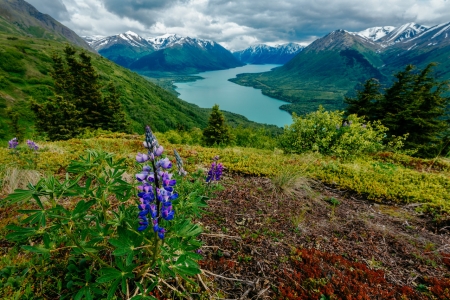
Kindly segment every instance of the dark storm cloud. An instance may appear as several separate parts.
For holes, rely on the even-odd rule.
[[[208,6],[209,13],[214,15],[221,14],[224,20],[235,22],[242,26],[245,26],[259,30],[258,37],[264,40],[269,40],[274,36],[284,39],[295,39],[300,40],[307,39],[313,36],[322,36],[336,29],[345,29],[351,31],[358,31],[369,27],[390,25],[397,26],[409,22],[416,22],[425,21],[434,24],[450,20],[449,13],[442,16],[435,15],[427,20],[427,15],[418,20],[420,9],[414,9],[414,5],[420,5],[424,1],[392,1],[386,2],[367,0],[363,1],[347,0],[340,1],[318,0],[313,1],[295,0],[281,0],[277,1],[267,0],[252,1],[248,0],[238,1],[210,0]],[[427,1],[430,7],[446,1]]]
[[[161,12],[167,9],[176,5],[181,4],[188,2],[188,0],[101,0],[104,4],[106,9],[115,14],[121,17],[126,17],[137,20],[146,25],[149,26],[153,25],[157,20]]]
[[[70,19],[70,16],[68,12],[66,7],[62,1],[63,0],[27,0],[27,2],[34,6],[37,10],[43,13],[47,14],[60,21],[65,21]]]
[[[241,49],[256,43],[311,42],[315,39],[323,36],[336,29],[344,29],[350,31],[359,31],[376,26],[398,26],[412,21],[424,25],[433,25],[450,21],[450,1],[446,0],[329,0],[183,0],[30,0],[38,9],[49,14],[60,15],[70,12],[70,20],[64,23],[82,35],[111,35],[131,30],[148,37],[169,33],[176,33],[180,35],[210,39],[236,50]],[[61,21],[65,19],[56,18]]]

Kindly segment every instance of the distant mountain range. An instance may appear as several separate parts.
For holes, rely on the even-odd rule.
[[[285,64],[298,54],[304,47],[298,44],[294,43],[289,43],[281,45],[270,46],[263,44],[252,46],[240,51],[233,52],[233,55],[238,59],[244,63],[249,64]]]
[[[377,78],[383,83],[387,84],[393,79],[392,74],[401,70],[408,64],[413,64],[422,69],[431,62],[437,62],[436,73],[441,79],[450,79],[450,22],[429,27],[413,23],[408,23],[395,28],[390,26],[368,28],[359,32],[351,32],[344,30],[336,30],[315,41],[305,48],[286,64],[270,72],[253,74],[241,74],[231,81],[247,86],[251,86],[262,89],[263,93],[272,97],[285,100],[292,103],[282,108],[292,112],[303,113],[314,110],[321,104],[330,109],[343,108],[343,99],[346,94],[353,91],[358,84],[370,78]]]
[[[142,73],[154,72],[183,73],[194,73],[198,72],[225,69],[241,66],[244,64],[234,57],[232,53],[217,43],[213,41],[169,34],[154,38],[144,38],[133,32],[129,31],[128,32],[108,37],[84,37],[85,41],[89,43],[91,47],[98,51],[101,55],[123,66]]]

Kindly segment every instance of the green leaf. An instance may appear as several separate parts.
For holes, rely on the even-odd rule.
[[[49,254],[50,252],[50,250],[45,248],[44,247],[40,245],[38,246],[33,246],[26,245],[22,246],[22,250],[23,248],[24,250],[40,254]]]
[[[26,239],[31,236],[36,234],[37,230],[37,228],[36,227],[28,228],[23,228],[16,225],[11,224],[6,226],[6,229],[15,231],[5,236],[8,240],[17,241],[21,241]]]
[[[30,200],[34,193],[34,191],[32,190],[27,190],[17,189],[12,193],[10,194],[3,200],[11,202],[10,203],[10,204],[14,204],[18,202]]]
[[[107,299],[111,299],[114,295],[116,290],[117,290],[118,286],[121,281],[120,277],[119,279],[116,279],[112,285],[109,291],[108,292]]]
[[[99,283],[103,283],[117,279],[121,279],[122,277],[122,272],[116,269],[112,268],[106,268],[100,270],[103,275],[96,280]]]
[[[74,300],[81,300],[83,296],[85,293],[86,287],[83,287],[83,288],[79,290],[79,292],[75,295]]]

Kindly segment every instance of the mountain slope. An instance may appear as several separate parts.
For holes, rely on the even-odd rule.
[[[142,57],[137,60],[129,66],[129,68],[144,74],[151,72],[167,72],[180,74],[181,73],[187,74],[205,71],[218,70],[242,66],[243,64],[239,61],[227,50],[217,43],[210,41],[186,37],[170,43],[164,48]]]
[[[126,33],[105,37],[82,37],[88,42],[90,46],[103,56],[113,61],[122,66],[127,67],[139,58],[155,51],[155,47],[145,39],[141,37],[137,34],[131,31],[127,31]]]
[[[243,85],[261,88],[264,94],[293,103],[294,104],[281,107],[291,112],[304,113],[316,109],[320,103],[328,109],[334,109],[343,108],[343,99],[345,94],[360,82],[372,77],[377,78],[382,81],[386,80],[385,76],[377,69],[384,63],[374,54],[380,47],[368,39],[343,30],[336,30],[326,36],[313,42],[290,61],[283,66],[275,69],[270,72],[254,74],[241,74],[230,81]]]
[[[22,0],[0,0],[0,19],[6,20],[4,27],[0,27],[5,32],[13,32],[25,35],[30,35],[38,38],[42,38],[60,41],[68,41],[73,44],[88,50],[92,51],[89,45],[80,37],[77,34],[48,15],[40,12],[28,3]],[[11,28],[11,25],[14,25],[15,29]]]
[[[262,44],[253,46],[240,51],[233,52],[233,54],[236,58],[244,63],[251,64],[285,64],[298,54],[304,47],[300,45],[293,43],[287,43],[289,44],[278,45],[274,47]]]
[[[404,69],[406,65],[411,64],[415,65],[419,68],[423,68],[431,62],[438,62],[435,70],[440,79],[450,79],[450,22],[430,27],[412,23],[408,23],[396,28],[389,26],[369,28],[359,32],[348,32],[344,30],[337,30],[315,41],[311,44],[285,65],[270,72],[255,74],[241,74],[231,81],[243,85],[262,89],[263,94],[294,103],[281,108],[298,113],[305,113],[316,109],[320,103],[329,109],[343,109],[343,98],[348,93],[352,93],[358,84],[370,78],[378,78],[382,84],[389,84],[394,73]]]
[[[131,69],[145,75],[151,75],[155,72],[185,74],[205,71],[227,69],[244,65],[238,60],[227,50],[215,42],[170,34],[154,38],[149,38],[145,39],[130,31],[125,33],[104,38],[97,39],[89,37],[84,37],[94,49],[98,51],[101,55],[123,66]]]

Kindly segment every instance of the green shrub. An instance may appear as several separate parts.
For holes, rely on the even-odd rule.
[[[10,51],[11,50],[7,50],[1,53],[0,54],[0,68],[7,72],[14,73],[22,75],[25,73],[26,69],[24,62],[22,61],[23,57],[23,55],[18,52]]]
[[[285,152],[294,153],[302,153],[310,151],[346,158],[367,153],[373,153],[382,150],[384,147],[382,143],[385,133],[388,129],[378,122],[369,123],[365,123],[363,118],[351,114],[346,121],[343,117],[343,112],[336,111],[330,112],[326,111],[321,106],[318,111],[307,114],[305,117],[293,115],[294,120],[292,125],[286,126],[283,134],[280,138],[280,146]]]

